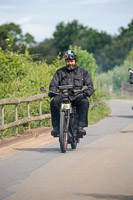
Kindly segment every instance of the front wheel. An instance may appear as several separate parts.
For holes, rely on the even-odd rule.
[[[67,143],[68,137],[67,130],[68,132],[67,125],[67,119],[65,115],[66,113],[65,112],[61,112],[60,115],[60,133],[59,137],[60,147],[62,153],[65,153],[67,149]]]

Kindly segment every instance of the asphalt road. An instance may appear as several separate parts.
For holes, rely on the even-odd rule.
[[[98,123],[87,128],[87,134],[80,142],[76,150],[71,150],[70,146],[65,154],[60,153],[59,144],[57,140],[41,146],[29,147],[19,148],[19,151],[0,160],[0,200],[76,200],[106,200],[110,199],[123,200],[133,200],[133,111],[131,109],[133,101],[115,100],[107,101],[113,112],[107,117]]]

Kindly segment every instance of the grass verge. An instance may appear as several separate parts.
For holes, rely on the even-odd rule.
[[[104,102],[99,102],[97,106],[96,106],[91,109],[89,109],[88,115],[88,119],[89,125],[90,125],[94,124],[102,119],[108,115],[111,111],[108,105]]]

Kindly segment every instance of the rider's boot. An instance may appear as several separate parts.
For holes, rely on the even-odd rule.
[[[78,134],[82,136],[86,135],[86,131],[82,128],[84,127],[79,127],[78,132]]]
[[[58,127],[53,127],[53,131],[52,129],[51,134],[53,137],[59,137],[59,131]]]

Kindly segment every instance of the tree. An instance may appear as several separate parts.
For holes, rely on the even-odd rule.
[[[120,34],[112,39],[112,40],[110,44],[105,46],[104,48],[100,50],[99,54],[96,55],[97,64],[100,66],[99,71],[106,71],[111,70],[116,66],[120,66],[124,61],[126,57],[132,48],[133,46],[133,20],[129,23],[127,28],[121,27],[120,26],[119,32]]]
[[[75,41],[79,40],[81,33],[87,28],[80,24],[79,25],[77,20],[73,20],[72,22],[65,25],[64,22],[59,23],[56,27],[56,31],[53,33],[55,45],[57,49],[58,52],[63,52],[67,50],[69,46],[69,45],[73,45]]]
[[[1,39],[5,39],[4,40],[6,39],[8,34],[12,34],[13,38],[17,40],[18,35],[19,36],[21,36],[22,32],[22,29],[21,31],[20,26],[13,23],[8,23],[10,24],[4,24],[0,26],[0,35]]]
[[[116,66],[118,66],[122,64],[126,57],[128,53],[128,51],[130,44],[130,40],[128,39],[124,39],[122,40],[113,40],[111,44],[112,45],[106,45],[105,48],[104,48],[100,51],[98,56],[97,57],[97,62],[99,65],[100,66],[99,71],[105,71],[105,72],[109,70],[111,70]]]
[[[45,40],[42,42],[41,42],[35,46],[34,46],[29,49],[30,53],[31,54],[35,54],[37,55],[34,60],[46,60],[47,64],[54,62],[52,61],[55,60],[57,55],[57,51],[54,44],[54,40],[52,39],[47,39]]]
[[[5,39],[7,39],[9,34],[13,36],[14,42],[16,43],[21,37],[22,32],[19,26],[20,25],[13,24],[15,23],[11,23],[9,24],[4,24],[0,26],[0,46],[4,49],[6,49],[6,44]]]
[[[26,46],[30,47],[34,45],[35,43],[36,45],[36,42],[34,38],[31,34],[27,33],[23,36],[23,42]]]
[[[133,21],[132,19],[130,23],[129,23],[127,28],[121,27],[119,29],[119,33],[120,33],[118,37],[118,39],[123,39],[127,38],[131,40],[133,43]]]
[[[112,40],[112,37],[108,34],[105,32],[103,32],[99,33],[98,31],[91,28],[86,27],[81,24],[79,24],[77,20],[75,20],[70,23],[66,24],[66,25],[62,22],[57,25],[56,30],[53,35],[54,36],[55,46],[58,52],[62,52],[62,55],[68,49],[70,45],[76,46],[80,46],[83,50],[87,50],[87,52],[92,53],[93,53],[95,58],[97,58],[97,54],[98,55],[100,50],[104,48],[106,45],[110,45]]]
[[[17,47],[21,44],[26,45],[24,44],[28,44],[30,46],[36,43],[33,36],[28,33],[27,32],[24,36],[22,33],[22,31],[19,25],[17,25],[14,23],[10,23],[8,24],[4,24],[0,26],[0,47],[1,45],[2,49],[6,49],[6,43],[5,41],[8,37],[10,35],[13,37],[14,47],[15,50],[19,48]]]
[[[112,39],[110,35],[109,35],[105,32],[103,32],[99,33],[98,31],[91,28],[87,29],[87,27],[82,33],[80,37],[81,39],[77,41],[76,41],[74,45],[77,45],[82,47],[82,49],[86,49],[89,53],[93,53],[95,56],[99,51],[99,50],[103,48],[108,44],[110,44]]]

